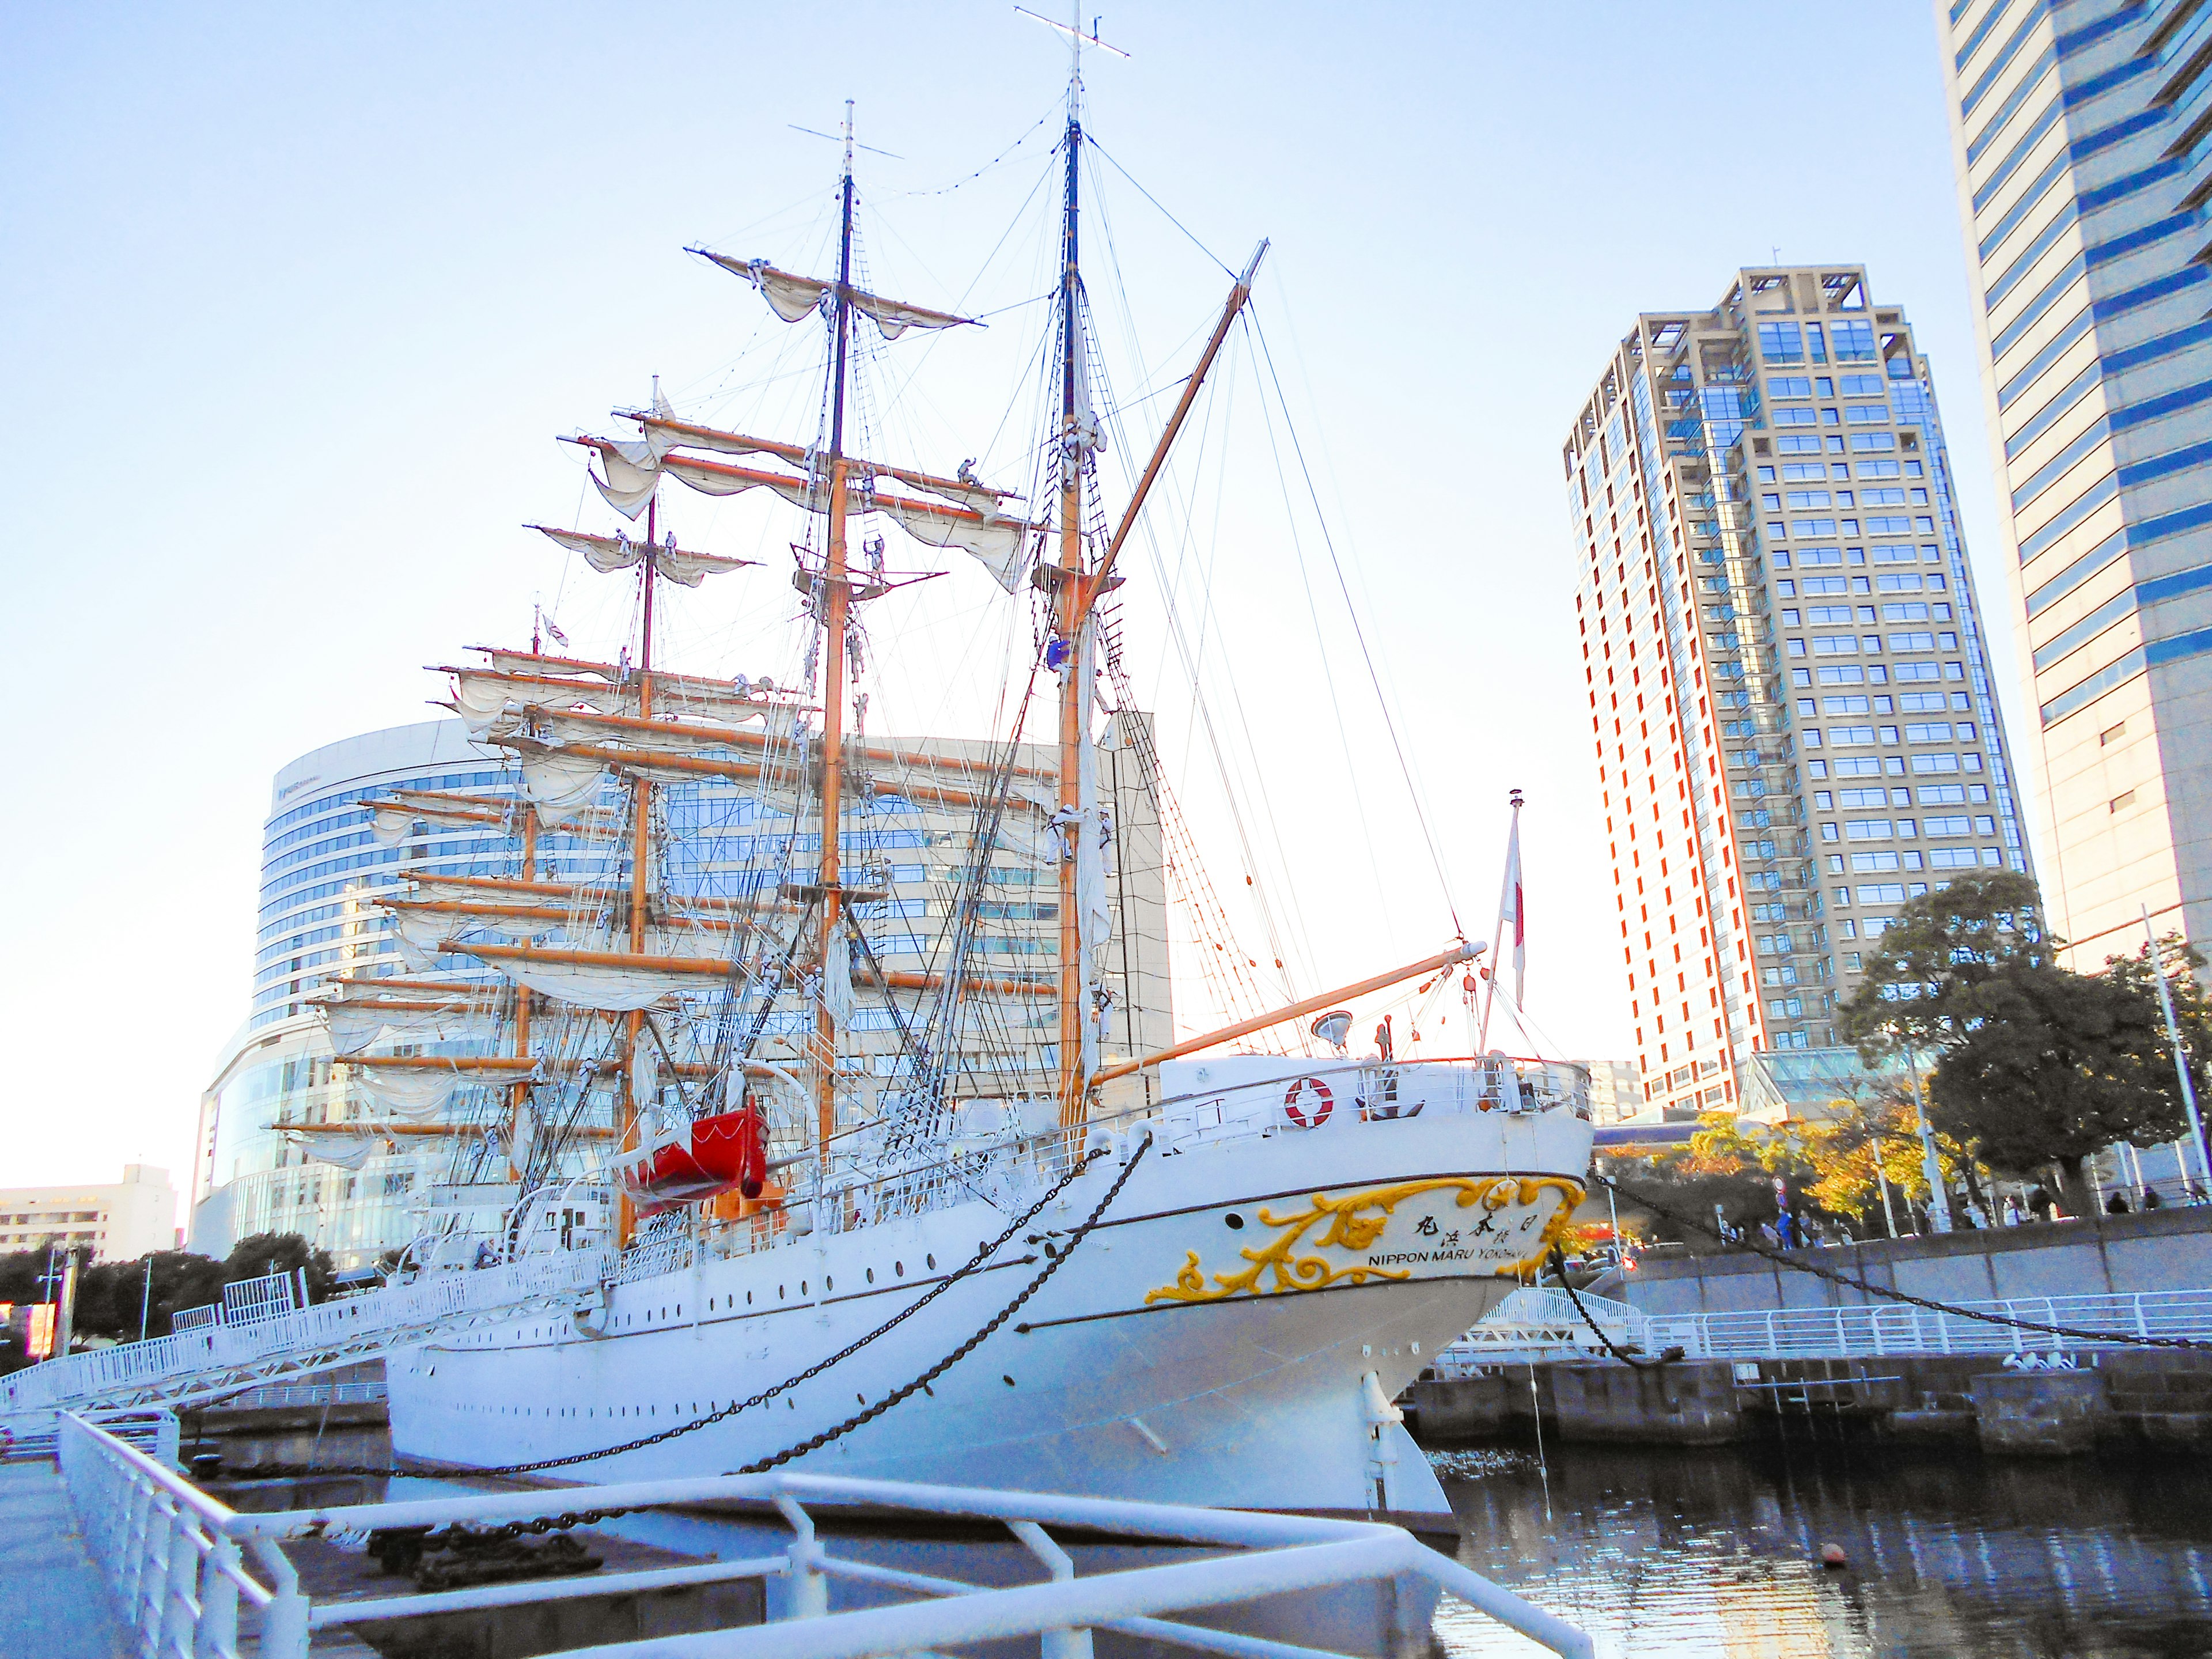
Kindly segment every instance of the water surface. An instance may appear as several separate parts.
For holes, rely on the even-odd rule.
[[[1482,1449],[1432,1452],[1459,1522],[1458,1559],[1590,1631],[1607,1659],[2168,1659],[2212,1655],[2212,1460],[2188,1457],[2020,1461],[1805,1443],[1680,1451],[1620,1448]],[[1425,1644],[1366,1595],[1346,1595],[1328,1607],[1256,1608],[1207,1620],[1257,1634],[1413,1659],[1490,1659],[1541,1652],[1447,1597]],[[1016,1583],[1038,1576],[1037,1564],[1001,1534],[840,1536],[838,1553],[982,1583]],[[611,1523],[611,1529],[687,1553],[736,1554],[781,1549],[789,1535],[772,1521],[662,1514]],[[233,1458],[383,1463],[389,1444],[380,1430],[228,1441]],[[380,1498],[383,1481],[233,1488],[223,1496],[249,1509]],[[1178,1557],[1175,1550],[1092,1545],[1074,1550],[1085,1571]],[[462,1490],[416,1477],[393,1483],[395,1498]],[[1818,1556],[1828,1542],[1844,1548],[1846,1569],[1824,1569]],[[836,1597],[845,1607],[879,1599],[847,1583]]]
[[[1463,1528],[1458,1559],[1591,1632],[1601,1654],[1649,1659],[1809,1659],[1959,1656],[1967,1659],[2124,1659],[2212,1655],[2212,1463],[2189,1458],[2034,1462],[1887,1453],[1875,1447],[1795,1446],[1685,1451],[1553,1447],[1543,1464],[1530,1451],[1433,1454]],[[1436,1632],[1450,1659],[1541,1651],[1449,1601],[1437,1614]],[[1841,1545],[1850,1565],[1837,1571],[1819,1564],[1822,1545]]]

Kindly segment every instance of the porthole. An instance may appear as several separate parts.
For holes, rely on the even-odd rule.
[[[809,1293],[809,1285],[807,1280],[802,1280],[801,1286],[801,1293],[804,1297]]]
[[[753,1293],[749,1290],[746,1294],[746,1300],[747,1305],[751,1305],[753,1302]]]
[[[834,1291],[834,1278],[825,1274],[825,1292]]]
[[[1015,1380],[1009,1375],[1002,1375],[1002,1380],[1006,1386],[1012,1388],[1016,1386]]]
[[[1245,1224],[1244,1219],[1241,1214],[1231,1212],[1224,1217],[1225,1226],[1233,1231],[1242,1230]]]
[[[903,1277],[903,1267],[902,1261],[894,1261],[895,1273],[899,1277]]]
[[[873,1269],[871,1267],[866,1270],[866,1281],[872,1285],[874,1281]]]
[[[785,1286],[780,1284],[778,1288],[779,1291],[779,1300],[785,1299],[786,1293],[785,1290]]]
[[[935,1271],[935,1264],[933,1254],[926,1255],[927,1267],[931,1271]]]

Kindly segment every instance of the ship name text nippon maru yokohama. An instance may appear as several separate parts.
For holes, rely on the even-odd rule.
[[[1181,832],[1121,660],[1117,560],[1223,343],[1243,323],[1258,253],[1236,283],[1128,499],[1110,513],[1097,477],[1109,424],[1079,252],[1085,159],[1078,78],[1054,168],[1060,209],[1028,493],[874,459],[867,368],[969,320],[872,292],[856,239],[849,107],[831,276],[701,250],[820,351],[818,428],[806,442],[690,422],[656,390],[617,437],[582,435],[615,533],[544,529],[599,573],[634,585],[629,640],[605,662],[544,637],[450,671],[450,702],[481,744],[509,757],[510,790],[392,794],[374,804],[376,834],[402,848],[454,829],[496,838],[507,873],[421,878],[381,905],[411,951],[412,976],[341,980],[325,998],[334,1048],[372,1108],[301,1137],[313,1155],[343,1161],[435,1121],[465,1126],[402,1273],[442,1273],[550,1250],[602,1252],[603,1292],[587,1313],[524,1315],[389,1357],[391,1434],[402,1460],[570,1481],[719,1473],[780,1461],[845,1474],[1255,1508],[1440,1512],[1444,1497],[1389,1401],[1542,1258],[1582,1196],[1590,1146],[1585,1073],[1559,1062],[1346,1059],[1338,1001],[1418,979],[1455,991],[1478,943],[1173,1042],[1160,928],[1132,956],[1143,878],[1167,871],[1188,905],[1216,906]],[[972,554],[1035,623],[1013,629],[1004,726],[990,739],[896,739],[865,730],[871,605],[936,574],[937,549]],[[668,483],[784,514],[805,647],[791,684],[673,671],[663,659],[670,600],[705,584],[785,580],[664,533],[659,495]],[[1233,1053],[1231,1043],[1285,1029],[1306,1053]]]

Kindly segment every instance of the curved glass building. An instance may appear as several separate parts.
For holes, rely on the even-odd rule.
[[[446,1123],[433,1123],[356,1168],[313,1157],[315,1146],[346,1140],[313,1133],[362,1116],[358,1086],[337,1073],[323,1023],[307,997],[340,974],[376,978],[405,972],[392,919],[372,908],[373,897],[398,883],[403,867],[412,874],[512,876],[513,844],[504,835],[424,826],[400,846],[380,845],[371,833],[369,802],[396,789],[480,791],[505,803],[514,798],[514,774],[474,747],[461,721],[438,720],[373,732],[311,750],[277,772],[264,829],[251,1012],[225,1048],[203,1097],[191,1199],[190,1249],[220,1256],[239,1238],[267,1231],[298,1232],[330,1251],[341,1267],[367,1265],[421,1231],[412,1197],[449,1159],[473,1102],[461,1091]]]

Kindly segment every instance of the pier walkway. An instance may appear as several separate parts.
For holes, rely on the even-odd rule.
[[[43,1461],[0,1465],[0,1652],[14,1659],[121,1659],[134,1650],[111,1613],[106,1584],[86,1548],[60,1476],[52,1462]]]

